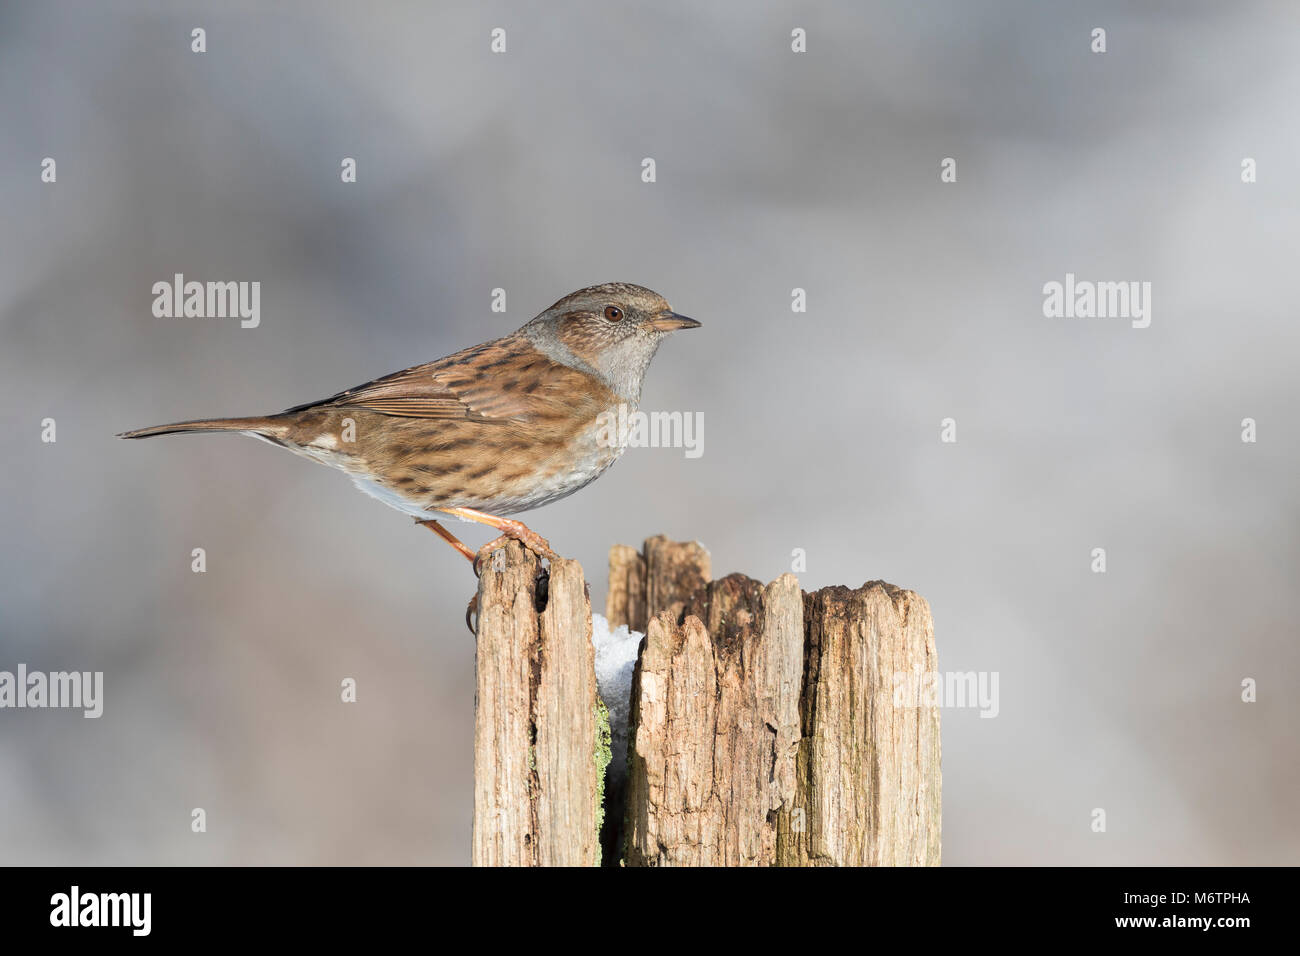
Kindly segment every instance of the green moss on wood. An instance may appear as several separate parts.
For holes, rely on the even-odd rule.
[[[601,858],[600,836],[605,814],[604,802],[606,770],[612,759],[612,740],[608,709],[598,695],[595,707],[596,731],[596,747],[594,753],[594,760],[596,773],[595,816],[596,865],[600,866]]]

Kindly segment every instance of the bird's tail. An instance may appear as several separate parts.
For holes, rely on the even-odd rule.
[[[260,417],[213,419],[196,420],[172,423],[124,432],[115,436],[124,439],[138,439],[176,433],[187,433],[238,432],[249,431],[272,436],[283,428],[270,417]]]

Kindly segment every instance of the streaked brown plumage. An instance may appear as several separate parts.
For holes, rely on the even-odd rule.
[[[397,372],[325,399],[267,416],[182,422],[122,433],[122,438],[141,438],[170,433],[232,431],[253,435],[350,474],[359,488],[428,525],[473,560],[475,554],[432,519],[444,513],[490,525],[550,558],[548,543],[519,523],[500,516],[518,513],[571,494],[599,476],[624,451],[620,445],[603,440],[598,418],[624,404],[631,410],[639,403],[643,376],[662,338],[673,330],[698,326],[699,322],[676,315],[657,293],[629,283],[609,283],[572,292],[514,333],[424,365]]]

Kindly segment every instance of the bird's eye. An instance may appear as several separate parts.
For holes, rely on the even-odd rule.
[[[604,317],[611,323],[620,321],[623,317],[623,311],[616,306],[610,305],[605,308],[604,313]]]

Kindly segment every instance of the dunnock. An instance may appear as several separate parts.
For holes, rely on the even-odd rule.
[[[672,331],[700,326],[698,321],[675,314],[661,296],[641,286],[610,282],[580,290],[565,297],[512,334],[376,380],[325,399],[268,416],[187,421],[126,432],[117,437],[136,439],[171,433],[235,431],[257,437],[349,474],[360,489],[428,526],[478,566],[477,555],[434,519],[440,513],[490,525],[503,535],[478,551],[482,557],[511,537],[545,558],[556,557],[545,540],[518,521],[501,516],[522,512],[565,497],[593,481],[623,453],[622,442],[603,440],[600,414],[638,405],[645,372],[663,338]]]

